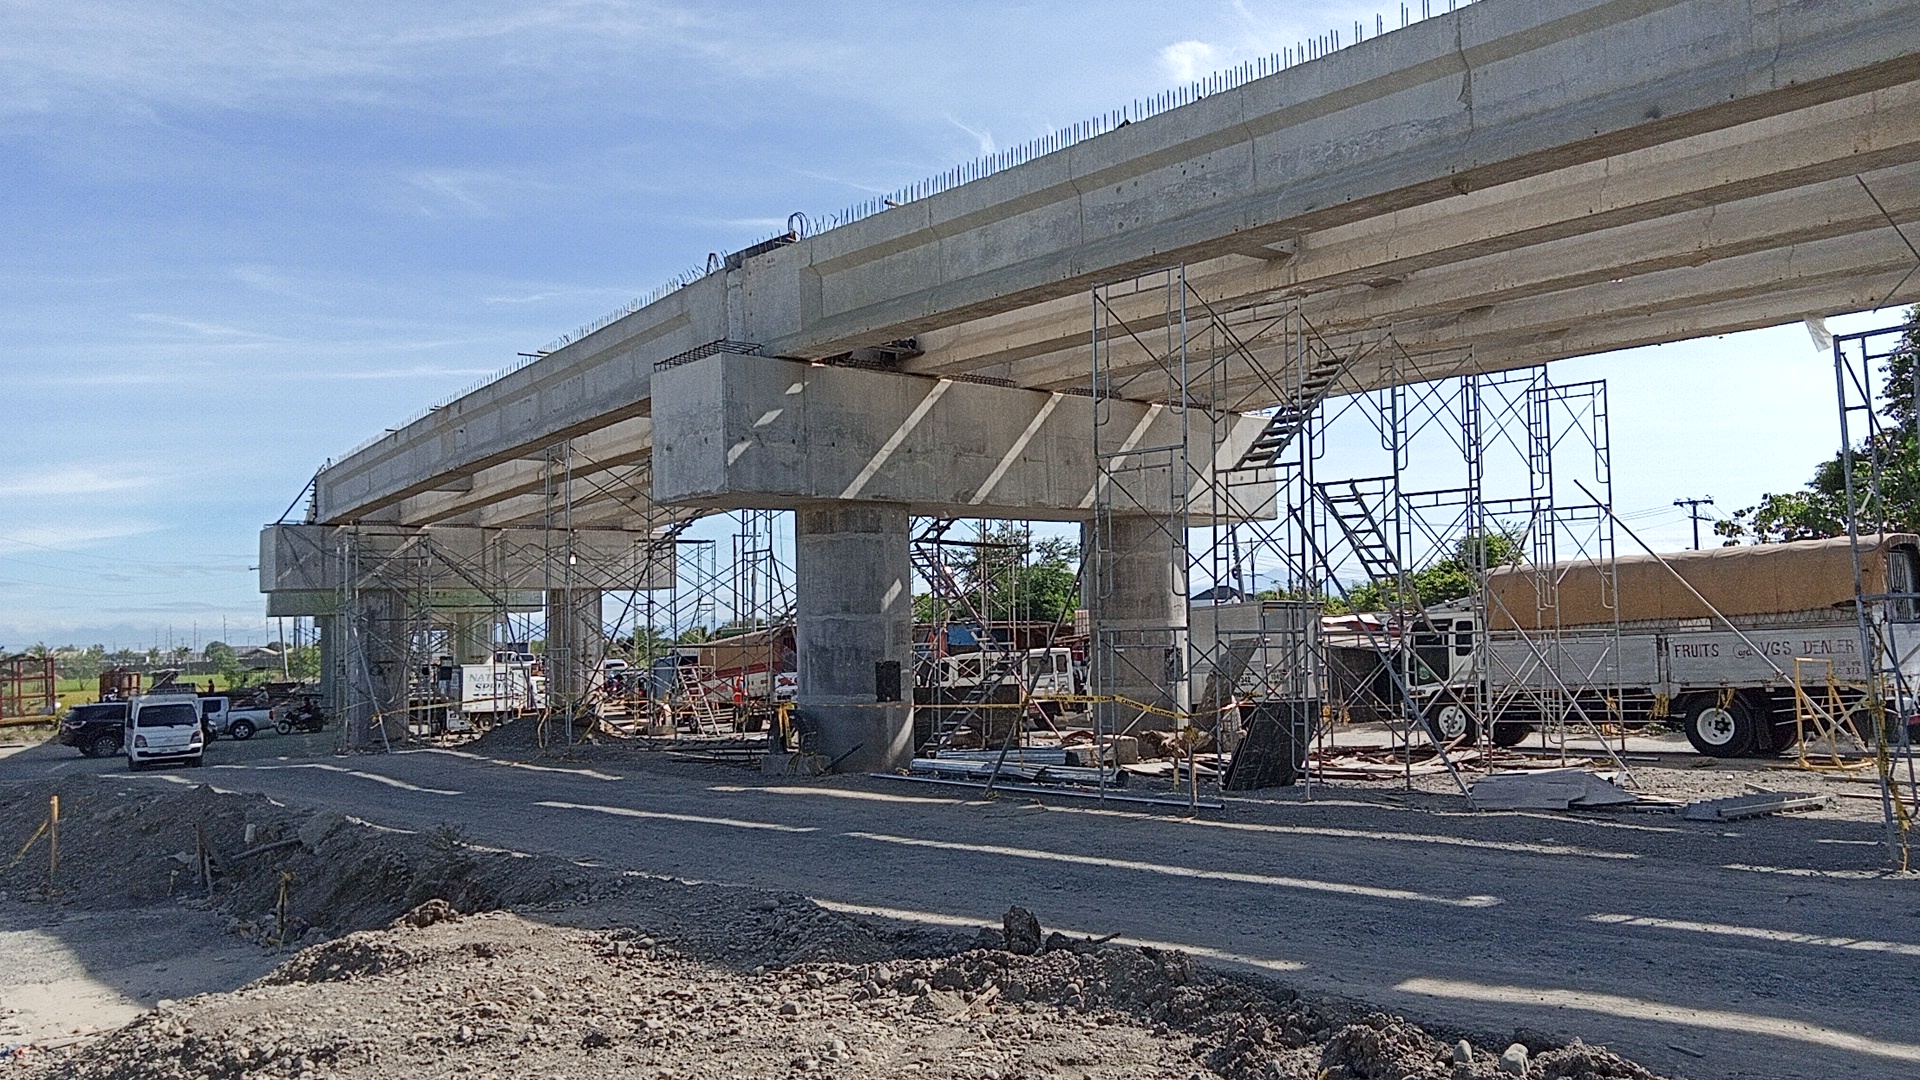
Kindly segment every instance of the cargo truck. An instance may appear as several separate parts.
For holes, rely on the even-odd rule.
[[[1484,602],[1429,608],[1414,627],[1406,656],[1409,688],[1434,734],[1445,740],[1475,738],[1480,724],[1492,716],[1491,742],[1514,746],[1555,710],[1634,728],[1665,719],[1677,723],[1697,752],[1716,757],[1762,756],[1787,751],[1797,740],[1796,682],[1823,701],[1831,690],[1846,702],[1863,696],[1866,676],[1856,615],[1852,551],[1842,538],[1616,558],[1612,586],[1604,589],[1599,562],[1556,564],[1547,575],[1516,567],[1490,573]],[[1920,539],[1908,533],[1861,538],[1861,588],[1875,632],[1891,643],[1906,679],[1920,676]],[[1541,582],[1554,580],[1553,604],[1541,604]]]

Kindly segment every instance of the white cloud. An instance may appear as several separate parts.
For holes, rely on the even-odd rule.
[[[978,153],[983,156],[996,152],[998,148],[990,131],[972,127],[949,115],[947,121],[976,140]]]
[[[62,497],[139,489],[152,483],[152,477],[130,466],[108,470],[89,467],[65,467],[36,472],[16,470],[0,476],[0,496],[25,497]]]
[[[1161,64],[1169,77],[1176,84],[1190,83],[1219,68],[1222,50],[1209,43],[1196,40],[1187,40],[1164,47],[1160,53]]]
[[[54,551],[65,551],[129,537],[144,535],[159,531],[163,526],[141,521],[127,521],[111,525],[89,526],[74,524],[60,524],[15,528],[0,536],[0,545],[8,544]]]
[[[185,330],[201,336],[226,339],[251,339],[257,341],[269,341],[280,340],[271,335],[222,324],[155,313],[140,313],[133,316],[136,320]]]

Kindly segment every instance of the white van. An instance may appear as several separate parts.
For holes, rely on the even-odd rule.
[[[136,771],[153,763],[175,763],[196,767],[203,764],[204,739],[199,698],[191,693],[134,696],[129,704],[123,745],[130,770]]]

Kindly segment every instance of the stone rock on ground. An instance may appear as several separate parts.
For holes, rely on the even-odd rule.
[[[1042,929],[1038,920],[1032,913],[1017,905],[1010,906],[1003,918],[1003,931],[1006,950],[1015,954],[1030,955],[1040,951],[1042,944]]]

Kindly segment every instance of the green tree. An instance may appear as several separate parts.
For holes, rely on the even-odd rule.
[[[232,646],[220,641],[209,641],[202,651],[205,659],[226,682],[229,688],[238,688],[246,686],[260,676],[260,672],[247,668],[240,663]]]
[[[1862,499],[1860,518],[1863,529],[1920,532],[1920,448],[1915,439],[1915,359],[1920,353],[1920,307],[1910,309],[1903,343],[1882,367],[1880,411],[1888,427],[1862,439],[1855,449],[1856,495]],[[1840,536],[1847,532],[1845,474],[1840,453],[1816,466],[1812,478],[1798,491],[1764,494],[1759,502],[1715,523],[1714,531],[1727,546],[1743,543],[1772,543]],[[1864,461],[1877,457],[1882,466],[1879,495],[1867,493],[1860,470]]]
[[[317,679],[320,674],[320,648],[316,645],[289,646],[287,654],[286,672],[291,679],[303,681]]]
[[[992,524],[978,540],[945,548],[946,562],[960,588],[968,594],[974,606],[989,618],[1054,622],[1068,620],[1079,603],[1078,568],[1081,553],[1077,542],[1061,536],[1034,538],[1029,530],[1010,521]],[[940,610],[940,602],[927,592],[915,596],[915,618],[921,622],[934,622],[960,613]]]
[[[1521,538],[1505,532],[1461,537],[1451,553],[1408,575],[1412,595],[1406,599],[1408,607],[1427,607],[1471,596],[1474,592],[1478,570],[1520,564],[1524,556]],[[1397,606],[1393,584],[1368,581],[1349,588],[1345,597],[1329,596],[1324,599],[1326,611],[1333,614],[1390,610]]]

